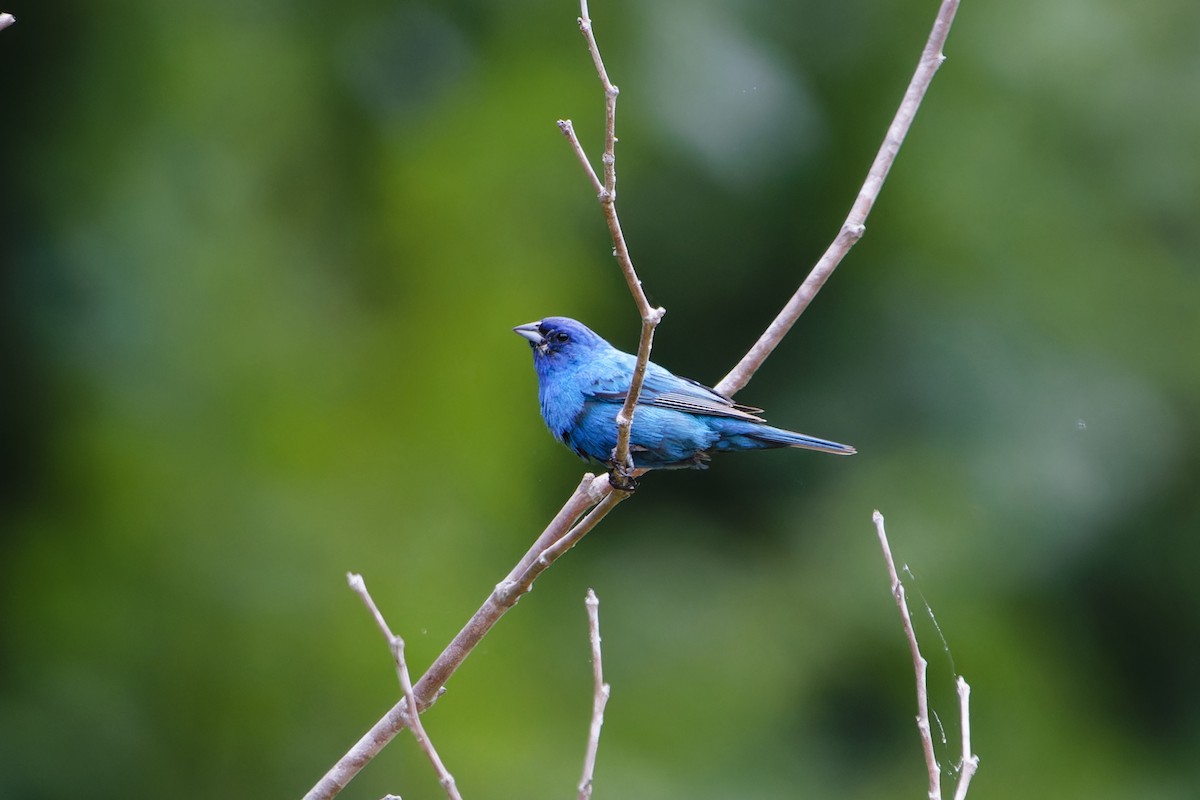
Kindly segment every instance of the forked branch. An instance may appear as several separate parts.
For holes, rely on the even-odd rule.
[[[916,720],[926,764],[929,783],[928,792],[929,800],[941,800],[941,772],[935,753],[928,708],[927,660],[922,656],[906,599],[905,589],[899,577],[886,535],[883,515],[876,510],[872,516],[883,553],[893,596],[901,616],[902,624],[913,662],[916,686],[918,712]],[[960,774],[955,794],[955,800],[964,800],[971,780],[978,766],[978,757],[971,752],[969,701],[970,687],[960,675],[956,682],[960,699],[960,718],[963,755]]]
[[[412,688],[412,705],[405,699],[397,703],[352,747],[306,795],[306,800],[326,800],[335,796],[410,720],[408,710],[414,704],[418,713],[430,706],[444,689],[445,683],[492,627],[530,587],[533,580],[602,519],[614,507],[629,495],[627,491],[614,491],[613,480],[586,474],[577,488],[529,550]],[[743,359],[715,388],[729,396],[743,387],[803,311],[822,284],[862,232],[862,225],[941,58],[941,51],[959,0],[944,0],[917,71],[847,222],[836,240],[782,312]],[[615,255],[642,319],[636,372],[620,416],[614,462],[618,479],[637,477],[629,457],[628,444],[634,409],[650,354],[654,331],[665,310],[650,307],[629,254],[616,212],[615,136],[615,104],[618,91],[609,79],[595,41],[586,1],[581,0],[580,25],[604,89],[606,106],[605,145],[601,177],[594,171],[568,119],[559,124],[598,195],[613,241]]]
[[[519,562],[500,583],[414,686],[413,695],[417,711],[422,712],[434,702],[451,676],[494,625],[532,585],[532,581],[569,548],[553,549],[564,537],[572,536],[572,544],[594,526],[616,503],[600,507],[600,501],[622,493],[613,493],[606,478],[586,473],[575,491]],[[337,762],[305,796],[306,800],[326,800],[333,797],[389,742],[409,724],[408,701],[402,698]]]
[[[393,634],[370,594],[361,575],[348,572],[347,578],[351,589],[357,593],[372,616],[388,644],[394,660],[405,704],[406,722],[422,750],[429,759],[449,800],[462,800],[455,781],[437,752],[420,719],[420,715],[412,710],[418,707],[404,654],[405,644],[402,638]]]
[[[625,400],[617,417],[617,443],[612,455],[613,467],[612,481],[615,488],[630,491],[636,486],[633,480],[633,465],[629,450],[629,440],[634,417],[653,343],[654,331],[665,313],[665,308],[651,308],[635,269],[622,231],[616,207],[616,100],[620,90],[610,80],[597,43],[586,0],[580,0],[581,15],[578,22],[597,71],[605,95],[605,130],[602,162],[603,182],[598,176],[579,141],[570,120],[559,120],[558,126],[570,143],[597,193],[613,243],[613,252],[637,307],[642,322],[634,372]]]

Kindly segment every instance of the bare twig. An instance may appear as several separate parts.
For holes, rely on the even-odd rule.
[[[965,800],[970,783],[979,765],[979,757],[972,752],[971,741],[969,701],[970,695],[970,687],[963,677],[959,676],[956,682],[960,703],[961,717],[960,721],[962,745],[962,757],[960,774],[953,800]]]
[[[370,594],[361,575],[357,573],[348,572],[346,577],[349,586],[360,598],[371,614],[377,626],[383,635],[394,655],[394,645],[397,638],[392,632]],[[399,660],[396,658],[398,673],[400,668]]]
[[[393,634],[370,594],[361,575],[348,572],[347,577],[351,589],[357,593],[368,609],[386,640],[392,653],[405,702],[406,722],[422,750],[430,760],[442,786],[450,800],[462,800],[454,779],[445,766],[423,726],[419,713],[410,712],[418,706],[404,655],[405,642],[402,638]]]
[[[942,4],[909,86],[849,214],[836,237],[789,301],[737,365],[714,386],[716,391],[730,397],[745,386],[804,311],[832,273],[865,231],[865,223],[935,73],[945,59],[942,50],[959,4],[959,0],[943,0]]]
[[[562,119],[557,121],[558,126],[571,145],[574,152],[584,169],[590,181],[598,196],[605,192],[605,187],[592,166],[574,130],[572,121],[568,119]]]
[[[604,682],[603,675],[598,609],[599,602],[593,590],[589,588],[585,601],[589,622],[589,630],[592,654],[594,684],[593,709],[582,775],[578,790],[579,800],[587,800],[591,797],[595,764],[605,708],[610,695],[610,686]]]
[[[603,159],[604,173],[604,189],[614,200],[616,191],[615,152],[616,135],[615,128],[616,99],[620,91],[610,80],[598,47],[588,9],[587,0],[580,0],[581,15],[578,20],[578,24],[585,39],[604,90],[606,110],[605,119],[605,150]]]
[[[601,181],[582,148],[570,120],[559,120],[558,125],[570,143],[597,193],[614,246],[614,253],[638,310],[642,324],[634,373],[623,405],[617,416],[617,443],[612,456],[615,487],[631,491],[634,485],[632,479],[633,465],[629,450],[629,440],[635,413],[652,347],[654,331],[665,313],[665,309],[651,307],[635,269],[620,224],[616,208],[616,190],[615,147],[617,140],[615,129],[616,100],[620,90],[610,80],[597,44],[586,0],[580,0],[581,15],[578,22],[597,71],[605,96],[605,124],[604,153],[602,158],[603,176]]]
[[[935,755],[928,710],[927,667],[928,663],[921,654],[907,603],[904,587],[899,577],[886,535],[883,515],[878,511],[874,511],[872,516],[883,552],[891,584],[891,590],[901,616],[903,628],[908,642],[914,666],[918,709],[917,724],[924,752],[929,779],[929,800],[940,800],[940,769]]]

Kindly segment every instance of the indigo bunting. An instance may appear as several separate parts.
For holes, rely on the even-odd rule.
[[[695,381],[677,376],[652,362],[648,363],[631,430],[630,451],[635,469],[705,468],[711,453],[787,447],[796,447],[843,455],[855,454],[853,447],[773,427],[757,415],[762,410],[742,405]],[[617,440],[616,416],[627,395],[637,357],[619,350],[577,320],[563,317],[550,317],[513,328],[530,343],[538,379],[541,414],[552,435],[580,456],[614,468],[612,452]]]

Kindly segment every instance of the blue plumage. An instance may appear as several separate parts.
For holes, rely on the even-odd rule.
[[[631,432],[630,447],[635,468],[704,468],[711,453],[786,447],[796,447],[844,455],[856,453],[853,447],[769,426],[758,414],[761,410],[740,405],[699,383],[676,376],[652,362],[648,365]],[[616,416],[628,392],[636,361],[635,356],[618,350],[581,323],[566,317],[550,317],[513,329],[531,343],[538,380],[541,415],[552,434],[581,457],[612,466],[612,452],[616,444]]]

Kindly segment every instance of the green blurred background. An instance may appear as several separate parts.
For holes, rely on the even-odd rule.
[[[18,24],[0,33],[4,418],[0,610],[0,797],[299,797],[397,698],[384,644],[343,576],[360,570],[420,672],[505,574],[578,480],[584,467],[542,429],[528,347],[509,328],[548,314],[574,315],[629,350],[639,327],[591,191],[554,123],[568,116],[597,157],[603,102],[569,2],[345,2],[8,2]],[[596,798],[923,797],[910,664],[869,515],[879,507],[910,580],[950,772],[958,755],[953,674],[973,683],[974,744],[983,761],[970,797],[1195,798],[1200,790],[1200,515],[1193,500],[1200,471],[1200,7],[1193,1],[965,2],[934,84],[859,245],[740,400],[767,408],[774,423],[858,445],[853,460],[791,450],[717,459],[709,472],[654,475],[503,620],[456,676],[425,722],[467,798],[569,797],[578,778],[592,695],[583,592],[599,592],[611,699],[599,755]],[[620,211],[651,300],[668,308],[654,356],[673,370],[712,383],[745,351],[837,231],[904,89],[937,8],[933,0],[593,2],[591,12],[620,97]],[[398,738],[342,796],[438,798],[441,790],[409,736]],[[920,604],[934,608],[948,651]]]

